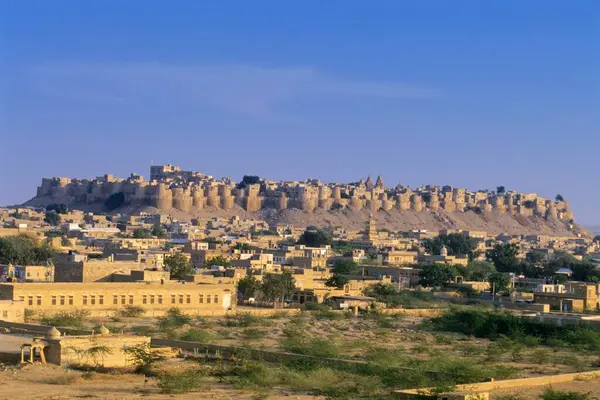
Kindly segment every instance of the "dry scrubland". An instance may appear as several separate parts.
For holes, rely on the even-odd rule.
[[[0,374],[0,396],[9,395],[14,398],[97,398],[101,399],[162,398],[235,398],[243,399],[270,398],[389,399],[394,389],[434,386],[442,390],[450,389],[455,384],[573,372],[600,369],[600,348],[596,342],[588,346],[576,345],[577,339],[568,337],[539,339],[529,336],[515,337],[496,335],[491,339],[457,333],[465,327],[451,325],[455,319],[442,319],[435,323],[419,318],[371,314],[355,317],[351,314],[320,309],[291,316],[256,317],[244,314],[226,317],[189,318],[176,312],[159,319],[120,317],[102,320],[62,315],[63,320],[49,321],[91,327],[104,323],[114,332],[126,331],[158,337],[287,352],[360,361],[365,363],[325,363],[313,361],[271,363],[249,360],[240,351],[235,360],[194,357],[160,360],[144,360],[138,370],[152,376],[146,380],[141,374],[93,370],[72,371],[50,366],[28,366],[23,369],[11,368]],[[513,393],[518,392],[522,399],[538,399],[542,387],[499,392],[492,399],[514,399]],[[580,391],[600,393],[600,381],[576,382],[554,387]],[[480,329],[475,335],[486,336]]]

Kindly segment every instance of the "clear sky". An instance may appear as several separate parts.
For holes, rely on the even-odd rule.
[[[324,181],[351,181],[380,173],[387,185],[449,184],[476,190],[499,186],[554,197],[558,192],[570,201],[578,221],[600,225],[599,147],[600,143],[600,1],[507,1],[359,1],[345,0],[259,1],[124,1],[0,0],[0,156],[3,166],[0,175],[0,204],[16,204],[31,198],[43,176],[93,177],[107,173],[125,177],[132,171],[148,177],[150,163],[174,163],[186,168],[239,180],[246,173],[274,179],[319,178]]]

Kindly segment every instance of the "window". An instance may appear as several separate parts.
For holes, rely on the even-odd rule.
[[[147,297],[148,296],[144,295],[142,297],[142,302],[143,304],[147,304]]]
[[[218,295],[214,295],[214,303],[218,304],[219,302],[219,297]]]
[[[134,303],[134,297],[133,295],[129,295],[129,305],[133,305]]]
[[[29,306],[33,306],[33,296],[28,296],[28,304]]]
[[[113,304],[116,305],[118,304],[118,297],[119,296],[115,295],[113,297]]]
[[[8,316],[8,311],[4,310],[3,313],[3,318],[7,318]]]
[[[37,305],[40,306],[42,305],[42,300],[41,296],[37,296],[36,301],[37,299]]]
[[[186,302],[187,304],[191,304],[191,295],[186,295]]]
[[[171,304],[175,304],[176,302],[176,297],[175,295],[171,295]]]
[[[19,301],[25,301],[25,297],[23,296],[19,296]]]
[[[60,305],[63,306],[65,305],[65,296],[61,295],[60,298]]]
[[[83,297],[82,295],[82,303],[85,307],[88,303],[88,296],[84,295]]]
[[[179,295],[179,304],[183,304],[184,300],[184,296],[183,295]]]
[[[206,296],[207,304],[209,304],[211,303],[211,295],[208,295]]]
[[[121,304],[124,305],[126,304],[126,295],[121,295]]]
[[[199,303],[204,303],[204,296],[203,294],[199,294]]]
[[[73,296],[68,296],[68,303],[71,307],[73,305],[74,301],[74,300]]]
[[[96,303],[96,297],[97,296],[94,295],[90,296],[91,304],[91,305],[95,305]]]
[[[55,296],[51,296],[51,305],[56,306],[57,302],[57,297]]]
[[[104,297],[103,295],[99,295],[98,299],[98,303],[99,305],[103,305],[104,303]]]
[[[163,304],[163,299],[162,295],[158,295],[157,298],[158,304]]]
[[[155,295],[150,295],[150,304],[154,304],[155,302]]]

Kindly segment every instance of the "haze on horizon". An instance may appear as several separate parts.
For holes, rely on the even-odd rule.
[[[0,2],[0,132],[5,168],[0,177],[0,204],[19,204],[32,197],[43,176],[94,177],[108,172],[124,178],[134,171],[148,178],[150,164],[173,164],[219,177],[229,176],[237,180],[249,174],[277,180],[316,178],[326,181],[348,182],[380,174],[387,186],[432,184],[492,190],[499,186],[552,198],[559,192],[569,201],[579,223],[600,225],[597,151],[600,147],[600,82],[600,3],[593,1],[418,2],[381,1],[374,4],[356,1],[252,2],[171,2],[53,1]]]

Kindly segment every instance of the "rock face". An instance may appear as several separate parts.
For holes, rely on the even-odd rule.
[[[24,205],[45,205],[53,203],[64,203],[74,208],[100,211],[108,198],[115,194],[121,194],[124,201],[123,207],[133,210],[148,208],[161,212],[178,215],[180,219],[214,215],[263,217],[270,221],[298,225],[334,225],[349,228],[362,224],[368,212],[378,215],[378,222],[388,229],[398,230],[417,229],[475,229],[489,232],[542,233],[560,235],[572,235],[573,214],[566,201],[555,202],[530,193],[475,191],[450,187],[427,186],[416,189],[403,188],[399,185],[392,189],[385,186],[380,176],[374,185],[372,178],[349,184],[324,184],[314,180],[295,182],[279,182],[253,179],[237,184],[228,179],[218,180],[202,173],[187,171],[170,165],[151,167],[151,181],[145,181],[143,177],[133,174],[125,180],[108,175],[94,179],[45,178],[37,189],[37,196]]]

